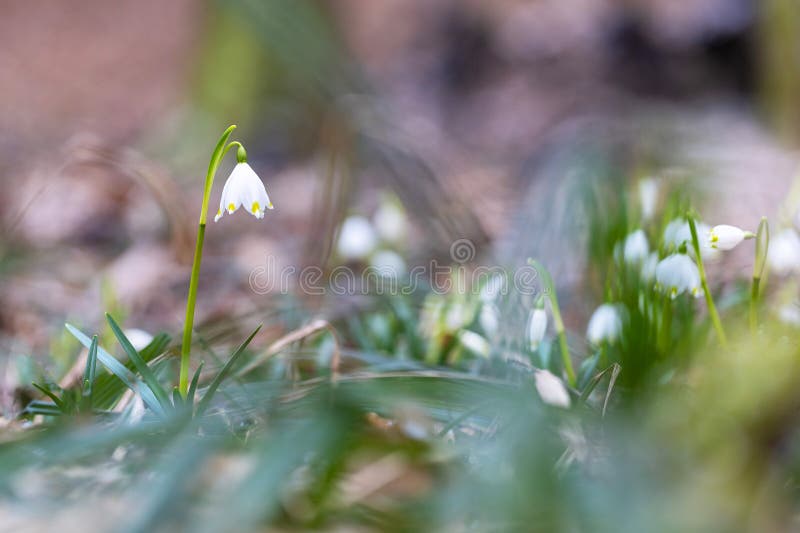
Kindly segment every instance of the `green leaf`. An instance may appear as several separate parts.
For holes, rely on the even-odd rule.
[[[34,383],[32,385],[52,400],[57,408],[62,412],[66,414],[66,408],[64,402],[50,390],[44,386]]]
[[[96,377],[97,350],[98,346],[98,338],[96,334],[92,339],[87,358],[82,387],[82,400],[81,404],[82,410],[92,411],[92,398],[94,382]]]
[[[238,359],[261,328],[263,325],[259,325],[241,345],[236,350],[228,361],[214,378],[208,388],[205,395],[199,403],[196,416],[201,416],[210,403],[217,389]]]
[[[123,332],[112,316],[106,313],[106,318],[114,334],[124,350],[139,372],[142,378],[164,408],[168,408],[171,404],[167,394],[155,375]]]
[[[201,362],[196,371],[191,382],[187,395],[187,405],[193,405],[196,392],[200,377],[204,364],[205,363]]]
[[[140,395],[145,404],[152,410],[161,415],[165,414],[161,404],[148,387],[143,387],[134,374],[129,369],[101,347],[97,346],[97,358],[107,369],[124,383],[129,388],[136,393]],[[65,324],[66,329],[87,348],[91,347],[91,340],[79,330],[70,324]]]

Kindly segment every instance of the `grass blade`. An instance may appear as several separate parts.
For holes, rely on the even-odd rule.
[[[114,357],[98,345],[97,350],[97,358],[107,369],[124,383],[130,389],[141,396],[146,405],[155,412],[161,415],[165,414],[162,406],[153,393],[148,387],[143,387],[134,374]],[[87,348],[91,348],[91,339],[76,328],[69,324],[65,324],[66,329],[82,344]]]
[[[166,392],[159,382],[155,375],[123,332],[112,316],[106,313],[106,318],[115,336],[130,359],[136,367],[145,383],[155,395],[158,400],[165,409],[172,405]]]
[[[224,366],[214,378],[201,401],[199,403],[196,416],[201,416],[210,403],[217,389],[238,359],[245,350],[254,337],[260,330],[263,325],[259,325],[241,345],[236,350]]]
[[[187,405],[193,405],[196,392],[200,376],[204,365],[205,364],[201,362],[194,375],[189,388],[187,396]]]
[[[88,354],[82,386],[82,410],[92,411],[92,401],[93,387],[96,375],[97,352],[98,344],[98,338],[95,334],[92,339]]]
[[[34,383],[31,385],[40,391],[53,401],[56,407],[62,412],[66,412],[64,404],[61,399],[56,396],[56,395],[46,388],[38,384]]]

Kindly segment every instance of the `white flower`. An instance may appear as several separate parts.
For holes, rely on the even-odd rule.
[[[499,274],[495,274],[490,276],[480,288],[479,299],[483,302],[492,302],[496,300],[499,295],[505,294],[505,277]]]
[[[150,344],[154,337],[149,333],[141,329],[132,328],[124,330],[124,333],[134,348],[138,351],[142,350]]]
[[[659,186],[658,180],[654,178],[644,178],[639,183],[639,196],[643,219],[647,221],[651,219],[655,214],[656,206],[658,200]]]
[[[253,169],[245,162],[240,162],[234,167],[223,188],[219,208],[214,219],[215,222],[222,218],[224,212],[234,213],[241,205],[257,218],[263,218],[266,209],[273,209],[273,205],[270,200],[263,183]]]
[[[699,297],[701,288],[699,272],[697,267],[692,259],[686,255],[682,254],[673,254],[660,261],[656,268],[656,280],[659,286],[666,290],[673,299],[683,292],[688,292],[694,296]]]
[[[566,388],[560,379],[546,370],[537,370],[534,375],[534,381],[537,392],[544,403],[558,407],[569,408],[571,404],[570,396]]]
[[[545,335],[548,320],[546,312],[544,309],[536,308],[531,311],[528,326],[528,336],[530,344],[532,350],[536,350],[543,339]]]
[[[778,316],[781,321],[788,325],[795,326],[795,327],[800,326],[800,308],[795,304],[789,304],[782,307],[779,311]]]
[[[370,262],[371,267],[375,269],[382,276],[397,278],[405,274],[407,269],[405,261],[400,255],[393,251],[389,250],[381,250],[373,255]]]
[[[746,238],[754,236],[753,234],[731,225],[717,225],[708,232],[708,244],[711,248],[723,250],[731,250],[739,244]]]
[[[461,344],[470,351],[477,355],[488,358],[490,354],[491,348],[487,340],[482,336],[474,332],[467,330],[463,330],[459,332],[458,337]]]
[[[589,321],[587,328],[587,339],[594,344],[599,344],[604,341],[612,343],[619,337],[622,329],[622,322],[620,314],[617,308],[611,304],[602,304],[594,312]]]
[[[655,279],[656,271],[659,260],[658,253],[652,251],[648,256],[642,263],[641,272],[642,279],[646,281],[651,281]]]
[[[486,303],[482,305],[479,317],[479,322],[484,332],[490,335],[494,335],[497,331],[499,327],[500,315],[498,308],[493,304],[489,303]]]
[[[640,229],[633,232],[626,237],[623,247],[623,257],[626,263],[635,264],[644,260],[649,252],[649,244],[645,232]]]
[[[407,226],[406,215],[396,201],[386,200],[380,206],[373,217],[373,221],[378,233],[382,239],[392,243],[399,243],[403,241],[406,234]]]
[[[684,219],[674,219],[666,227],[664,233],[664,243],[669,248],[679,249],[684,243],[692,254],[693,252],[693,245],[690,226]],[[720,252],[716,249],[711,247],[709,241],[702,237],[706,235],[712,230],[708,225],[701,222],[696,222],[696,226],[702,259],[705,260],[712,260],[718,256]]]
[[[374,249],[377,243],[377,237],[373,228],[369,221],[365,218],[361,216],[350,216],[343,223],[340,232],[337,245],[337,250],[340,257],[345,260],[365,260]]]
[[[800,238],[794,230],[790,229],[786,229],[779,233],[770,240],[767,256],[768,262],[771,268],[778,274],[785,274],[793,272],[800,272]]]

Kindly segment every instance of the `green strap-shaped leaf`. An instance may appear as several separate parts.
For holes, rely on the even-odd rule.
[[[129,388],[136,393],[140,395],[145,404],[152,410],[160,415],[166,414],[161,404],[148,387],[144,387],[137,379],[135,375],[122,364],[101,347],[97,346],[97,358],[107,369],[124,383]],[[91,348],[91,339],[75,327],[69,324],[65,324],[66,329],[87,348]]]
[[[257,333],[258,333],[262,326],[260,324],[241,345],[236,350],[228,361],[215,377],[212,381],[203,398],[199,403],[196,416],[201,416],[210,403],[219,386],[244,351]]]
[[[166,392],[159,382],[155,375],[123,332],[112,316],[106,313],[106,318],[114,334],[125,352],[136,367],[145,383],[151,390],[164,408],[168,408],[171,404],[168,396]]]

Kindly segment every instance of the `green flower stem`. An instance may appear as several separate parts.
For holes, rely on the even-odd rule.
[[[761,218],[756,235],[755,256],[750,299],[749,314],[749,325],[752,333],[756,333],[758,323],[757,316],[757,308],[761,290],[761,281],[764,270],[769,243],[769,229],[766,216]]]
[[[548,270],[540,262],[530,259],[528,261],[529,265],[533,267],[542,278],[545,292],[550,301],[554,324],[557,334],[564,368],[567,375],[569,385],[574,388],[577,384],[576,375],[574,371],[569,351],[564,324],[560,312],[557,296],[553,282]]]
[[[687,214],[687,220],[690,228],[701,284],[705,297],[710,317],[715,329],[721,345],[727,348],[727,339],[717,310],[715,305],[708,285],[702,257],[694,216]]]
[[[179,392],[185,398],[188,391],[188,380],[194,315],[202,254],[209,201],[215,175],[221,161],[228,149],[235,145],[242,146],[237,142],[232,142],[226,146],[229,136],[237,126],[231,125],[223,133],[217,144],[210,161],[206,177],[199,221],[196,245],[187,300],[186,314],[181,351],[181,356],[179,382]]]

